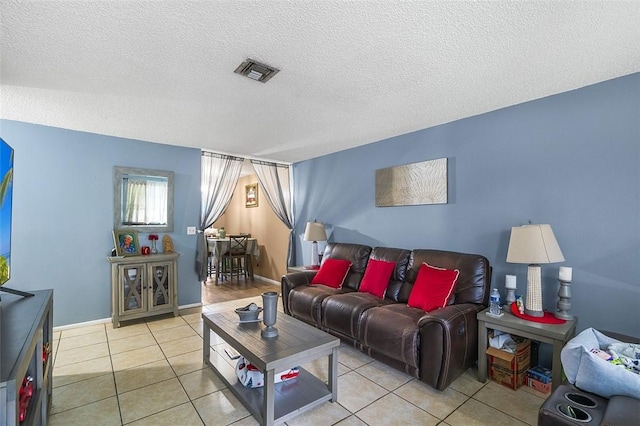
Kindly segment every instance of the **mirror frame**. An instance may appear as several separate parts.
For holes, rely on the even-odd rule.
[[[170,171],[114,166],[114,229],[130,228],[142,232],[147,232],[151,233],[160,232],[173,232],[174,226],[174,172]],[[127,175],[162,177],[167,178],[168,182],[167,207],[167,225],[122,225],[122,206],[123,202],[122,198],[123,178]]]

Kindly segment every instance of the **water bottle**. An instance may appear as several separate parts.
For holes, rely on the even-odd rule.
[[[497,288],[493,288],[490,294],[490,311],[489,309],[490,314],[494,315],[498,315],[501,313],[500,298],[500,294]]]

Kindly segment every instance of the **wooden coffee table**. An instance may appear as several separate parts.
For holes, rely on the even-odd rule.
[[[261,338],[262,322],[240,323],[237,315],[233,311],[213,314],[202,314],[203,322],[203,359],[205,364],[210,365],[260,424],[269,425],[287,420],[326,401],[337,402],[337,350],[340,343],[339,339],[289,316],[279,313],[275,326],[278,330],[278,336],[270,339]],[[215,333],[265,374],[264,387],[256,388],[246,388],[239,381],[235,372],[236,360],[231,360],[224,351],[210,351],[210,330]],[[274,384],[275,374],[324,356],[328,356],[328,384],[302,368],[297,378]]]

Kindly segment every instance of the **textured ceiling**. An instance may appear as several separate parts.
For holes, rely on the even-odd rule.
[[[296,162],[640,71],[640,3],[636,1],[365,1],[279,1],[259,0],[213,1],[2,1],[0,6],[1,88],[0,117],[9,119],[286,162]],[[233,73],[235,68],[248,56],[282,70],[265,85]]]

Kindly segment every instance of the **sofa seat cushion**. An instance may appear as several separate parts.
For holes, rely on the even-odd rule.
[[[292,316],[306,322],[320,327],[321,323],[320,318],[320,311],[323,300],[327,297],[332,295],[339,294],[353,290],[343,290],[321,285],[304,285],[290,289],[289,298],[289,308]]]
[[[402,362],[414,368],[419,369],[419,352],[420,338],[418,326],[418,321],[426,314],[422,310],[397,303],[371,308],[363,312],[359,329],[358,339],[365,347]]]
[[[391,303],[369,293],[357,292],[352,292],[348,293],[333,295],[327,297],[322,301],[321,314],[322,327],[339,333],[356,340],[358,336],[358,329],[361,315],[366,310],[378,306]]]

